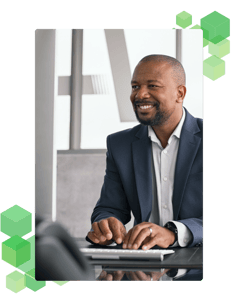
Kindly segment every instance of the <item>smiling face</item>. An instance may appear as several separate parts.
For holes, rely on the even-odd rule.
[[[165,62],[147,61],[149,62],[140,62],[135,69],[132,79],[132,90],[130,98],[137,118],[139,122],[145,125],[157,126],[161,126],[168,123],[174,123],[175,119],[179,118],[179,114],[182,109],[182,104],[184,96],[182,98],[179,92],[179,88],[173,76],[173,71],[171,66]]]

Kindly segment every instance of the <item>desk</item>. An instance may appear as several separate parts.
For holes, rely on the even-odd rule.
[[[143,278],[152,278],[144,276],[142,273],[146,274],[150,276],[149,273],[154,274],[157,279],[163,273],[171,273],[173,277],[169,277],[174,279],[174,274],[179,270],[186,269],[184,275],[177,279],[174,280],[180,280],[181,277],[183,281],[184,280],[202,280],[203,254],[202,247],[186,248],[178,248],[178,247],[172,249],[176,252],[173,254],[169,254],[165,256],[163,261],[152,261],[130,260],[108,260],[102,259],[96,260],[88,259],[89,262],[95,270],[96,278],[104,271],[109,274],[113,277],[114,272],[120,276],[120,274],[130,274],[134,279],[133,272],[138,275],[140,271]],[[75,239],[79,247],[79,248],[96,247],[87,242],[84,238]],[[122,247],[118,245],[115,246],[110,247],[118,249]],[[101,248],[106,248],[107,246],[103,247]]]

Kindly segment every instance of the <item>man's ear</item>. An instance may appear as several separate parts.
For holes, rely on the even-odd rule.
[[[179,103],[183,103],[184,97],[185,99],[186,91],[186,86],[182,85],[181,85],[176,89],[178,89],[177,96],[178,96],[177,98],[177,102]]]

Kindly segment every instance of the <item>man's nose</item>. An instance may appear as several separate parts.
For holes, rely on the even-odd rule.
[[[145,99],[150,97],[147,87],[142,86],[142,87],[139,88],[135,96],[135,99]]]

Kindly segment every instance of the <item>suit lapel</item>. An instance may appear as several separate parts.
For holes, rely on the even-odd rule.
[[[132,151],[135,175],[137,190],[141,212],[142,222],[148,221],[151,212],[152,206],[152,183],[151,160],[151,142],[148,136],[148,130],[147,126],[142,126],[136,135],[139,139],[132,143]]]
[[[196,119],[190,115],[186,109],[186,117],[182,128],[176,165],[175,169],[173,198],[172,200],[173,204],[174,220],[178,220],[177,219],[182,201],[184,191],[191,168],[201,142],[201,138],[195,135],[199,130]],[[148,221],[152,208],[152,181],[151,158],[151,141],[148,136],[148,130],[147,126],[141,126],[136,135],[138,139],[132,143],[132,151],[134,168],[137,190],[141,212],[142,222]]]
[[[179,146],[176,165],[175,169],[173,199],[172,198],[173,205],[174,219],[177,220],[186,184],[192,165],[200,144],[201,138],[193,134],[199,132],[199,128],[195,119],[186,111],[186,118],[182,129]]]

